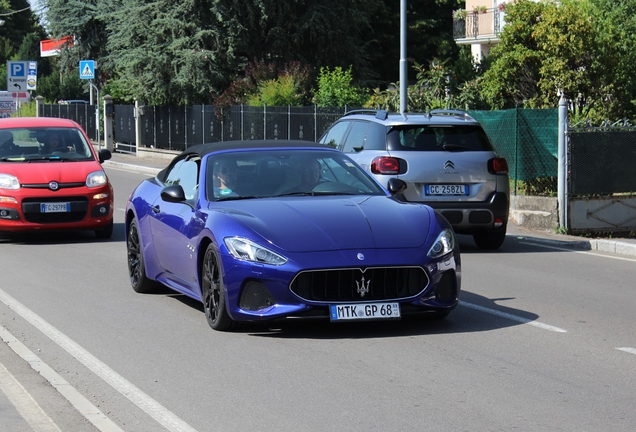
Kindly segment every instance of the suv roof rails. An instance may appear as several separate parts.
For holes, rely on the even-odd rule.
[[[456,117],[461,118],[467,120],[475,121],[475,119],[469,115],[466,111],[457,109],[435,109],[430,111],[429,112],[429,116],[436,115],[443,115]]]
[[[374,114],[376,118],[381,119],[379,120],[384,120],[388,117],[388,113],[386,110],[372,109],[360,109],[356,110],[352,110],[345,113],[344,116],[356,114]]]

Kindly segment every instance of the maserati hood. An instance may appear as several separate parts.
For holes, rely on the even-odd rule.
[[[259,199],[230,202],[226,207],[214,209],[223,213],[260,237],[283,250],[293,252],[324,251],[346,249],[358,249],[415,248],[422,246],[427,240],[432,212],[427,206],[400,202],[385,196],[365,196],[339,197],[292,197],[281,199]]]

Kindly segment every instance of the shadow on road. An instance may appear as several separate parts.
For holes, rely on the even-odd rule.
[[[110,242],[121,242],[125,240],[125,223],[114,223],[113,232],[111,239],[98,239],[93,230],[66,230],[46,231],[42,230],[26,232],[11,233],[5,232],[0,234],[0,244],[6,243],[30,245],[53,244],[64,244],[87,243],[93,242],[97,243]]]
[[[425,335],[483,332],[523,325],[521,321],[535,321],[539,316],[531,312],[503,306],[499,303],[509,299],[489,299],[480,295],[464,291],[459,306],[445,319],[435,319],[424,316],[409,316],[399,320],[332,323],[325,319],[314,319],[308,320],[290,319],[265,323],[242,323],[234,332],[260,337],[270,337],[296,339],[353,339],[418,336]],[[175,293],[167,288],[154,293],[167,295],[201,312],[201,319],[205,320],[201,303],[186,296]],[[486,312],[482,308],[496,311],[499,315]],[[507,319],[505,315],[513,316],[519,320]],[[477,305],[479,309],[475,309],[470,305]]]

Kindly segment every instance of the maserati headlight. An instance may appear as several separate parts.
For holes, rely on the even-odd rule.
[[[286,263],[287,259],[247,239],[238,237],[227,237],[224,240],[226,246],[233,257],[240,260],[249,261],[279,266]]]
[[[104,171],[96,171],[87,175],[86,182],[86,187],[98,187],[107,184],[107,177]]]
[[[7,174],[0,174],[0,189],[17,190],[20,188],[20,184],[18,180],[15,176]]]
[[[427,255],[431,258],[438,258],[443,256],[453,251],[455,247],[455,237],[454,232],[448,228],[441,231],[436,240],[430,249]]]

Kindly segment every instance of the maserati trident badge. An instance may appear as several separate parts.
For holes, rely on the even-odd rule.
[[[359,293],[361,297],[362,297],[366,296],[364,295],[369,292],[369,288],[370,280],[366,281],[365,285],[365,280],[364,276],[363,276],[360,282],[356,281],[357,289],[357,293]]]

